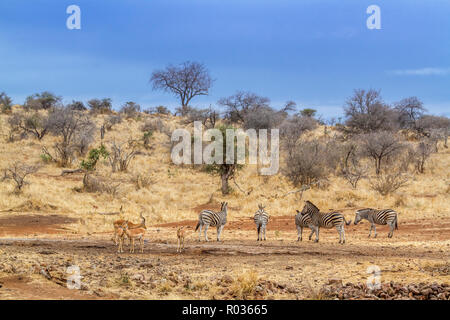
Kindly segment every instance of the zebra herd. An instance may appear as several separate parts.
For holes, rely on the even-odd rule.
[[[344,225],[350,225],[351,221],[347,221],[342,213],[335,211],[326,213],[320,212],[319,208],[309,201],[305,201],[304,207],[301,211],[297,210],[297,214],[295,220],[298,236],[298,241],[302,240],[303,227],[312,229],[308,239],[311,240],[313,234],[316,234],[314,242],[319,242],[319,232],[320,228],[324,228],[329,229],[334,227],[338,230],[340,244],[345,244],[345,234]],[[371,224],[369,235],[370,238],[373,229],[375,238],[377,235],[375,225],[389,225],[390,229],[388,237],[392,238],[394,229],[398,229],[398,221],[397,212],[391,209],[379,210],[368,208],[356,210],[354,224],[356,225],[363,219],[368,220]],[[201,238],[202,229],[204,228],[204,236],[206,241],[208,241],[207,232],[209,226],[217,227],[217,241],[220,241],[220,236],[227,221],[227,202],[221,202],[221,211],[217,212],[209,210],[203,210],[199,215],[199,220],[195,230],[196,232],[199,228],[199,242]],[[264,210],[265,208],[262,204],[258,204],[258,209],[253,218],[257,228],[257,241],[266,240],[266,227],[269,222],[269,214]]]

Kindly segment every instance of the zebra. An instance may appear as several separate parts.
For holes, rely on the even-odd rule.
[[[354,224],[356,225],[363,219],[368,220],[371,224],[369,235],[368,237],[370,238],[373,228],[374,232],[374,239],[377,235],[376,228],[375,224],[384,225],[389,225],[390,229],[388,235],[390,239],[393,235],[394,228],[398,230],[398,219],[397,212],[391,209],[378,210],[370,208],[366,208],[364,209],[360,209],[356,211]]]
[[[301,213],[304,215],[309,214],[311,218],[311,222],[310,226],[316,234],[316,238],[313,242],[319,242],[319,228],[321,227],[329,229],[335,226],[339,234],[339,243],[344,245],[345,241],[345,234],[344,225],[350,225],[351,220],[347,222],[343,214],[338,212],[321,213],[317,207],[313,203],[309,201],[305,201],[305,205]]]
[[[257,241],[262,241],[262,234],[264,234],[264,241],[266,241],[266,226],[269,221],[269,215],[264,209],[266,208],[261,204],[258,205],[259,210],[255,213],[254,217],[254,221],[257,227],[257,231],[258,237]]]
[[[314,230],[311,225],[311,216],[308,214],[303,214],[298,210],[296,210],[297,214],[295,217],[295,222],[297,230],[298,236],[298,240],[296,241],[302,241],[302,232],[304,227],[309,227],[311,228],[311,232],[309,236],[309,240],[311,240],[311,238],[314,232]]]
[[[201,241],[202,228],[205,227],[204,232],[205,240],[208,241],[207,232],[209,226],[213,226],[217,227],[217,241],[220,241],[220,236],[223,229],[227,221],[227,202],[221,202],[221,212],[216,212],[209,210],[203,210],[199,215],[199,220],[195,230],[199,229],[199,241]]]

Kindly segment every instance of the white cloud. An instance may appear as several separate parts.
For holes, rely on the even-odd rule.
[[[450,68],[435,68],[427,67],[429,68],[410,69],[398,70],[394,70],[388,71],[389,74],[401,76],[419,76],[440,75],[446,75],[450,74]]]

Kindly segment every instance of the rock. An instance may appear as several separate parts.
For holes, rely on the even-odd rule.
[[[131,276],[131,279],[137,281],[143,282],[145,280],[145,276],[142,274],[135,274]]]
[[[279,284],[276,286],[280,289],[285,289],[286,287],[287,286],[283,284]]]
[[[233,282],[233,278],[229,275],[224,275],[221,279],[222,282],[228,284],[232,283]]]
[[[445,293],[439,293],[437,296],[438,299],[442,300],[446,300],[446,296]]]
[[[432,289],[430,288],[425,288],[427,289],[423,289],[421,292],[421,293],[423,296],[427,296],[431,294],[432,293]]]
[[[299,292],[294,286],[287,286],[286,291],[287,289],[288,294],[289,293],[295,294]]]

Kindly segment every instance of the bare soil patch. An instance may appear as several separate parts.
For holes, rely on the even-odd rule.
[[[24,215],[12,215],[0,218],[0,236],[25,236],[37,234],[59,234],[67,232],[63,228],[64,224],[76,223],[79,220],[61,215],[34,215],[26,214]]]

